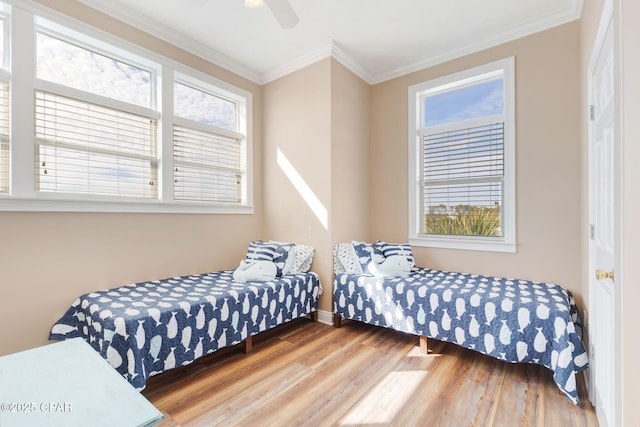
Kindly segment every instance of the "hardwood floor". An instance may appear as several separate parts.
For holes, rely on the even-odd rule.
[[[506,363],[451,344],[429,339],[429,355],[420,354],[418,337],[344,320],[341,329],[301,319],[254,337],[252,354],[244,354],[239,346],[217,352],[187,366],[150,378],[143,394],[167,417],[160,425],[164,427],[184,426],[400,426],[598,426],[595,411],[587,399],[583,376],[578,376],[580,406],[573,405],[558,389],[552,379],[551,371],[538,365]]]

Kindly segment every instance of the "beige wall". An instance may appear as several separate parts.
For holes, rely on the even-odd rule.
[[[367,179],[368,158],[367,153],[369,121],[369,86],[335,60],[326,59],[266,85],[264,89],[264,124],[265,233],[272,239],[309,244],[316,249],[313,270],[319,273],[325,290],[320,301],[320,310],[333,312],[331,295],[333,266],[332,247],[338,241],[365,237],[368,223],[366,214],[368,186]],[[308,203],[278,162],[278,149],[285,156],[320,202],[319,210]]]
[[[620,87],[622,106],[621,128],[623,161],[622,166],[622,252],[621,266],[622,287],[621,298],[623,327],[622,332],[622,400],[622,426],[640,426],[640,410],[637,397],[637,387],[640,382],[640,368],[634,355],[640,354],[640,346],[638,330],[637,303],[640,299],[640,225],[638,221],[640,210],[640,135],[640,52],[638,48],[640,37],[640,3],[636,0],[617,0],[616,4],[619,11],[621,36],[621,78]]]
[[[580,230],[581,208],[580,177],[579,101],[580,97],[579,25],[575,22],[373,86],[372,94],[371,161],[371,187],[371,240],[407,241],[408,231],[407,192],[408,123],[407,115],[409,86],[507,57],[515,56],[516,84],[516,132],[517,254],[511,254],[413,247],[418,264],[441,269],[555,282],[575,291],[579,300],[583,290],[581,284]]]
[[[369,215],[369,194],[373,189],[369,182],[370,144],[370,118],[371,90],[369,85],[337,62],[333,60],[331,93],[332,99],[332,148],[331,165],[332,201],[331,220],[332,244],[354,240],[366,240],[370,228]]]
[[[252,93],[254,105],[254,191],[255,215],[96,214],[90,213],[0,213],[0,288],[0,355],[46,344],[50,327],[80,294],[93,290],[166,277],[235,267],[244,254],[249,241],[260,236],[262,231],[262,188],[261,181],[262,87],[94,11],[75,1],[41,0],[44,4],[196,69],[228,82]]]
[[[326,251],[330,247],[329,212],[331,205],[331,105],[330,92],[331,61],[326,59],[264,86],[264,156],[265,234],[272,239],[307,244],[316,250],[312,269],[320,274],[323,285],[330,283],[331,256]],[[295,173],[287,175],[278,162],[278,150],[295,169]],[[321,309],[330,310],[330,304],[326,302],[330,292],[325,292],[321,299]],[[310,191],[300,193],[295,184],[296,175],[302,179],[303,187]],[[318,204],[308,204],[306,200],[316,200]]]
[[[256,220],[248,216],[173,215],[62,213],[0,213],[0,233],[3,237],[3,243],[0,247],[0,284],[2,291],[0,302],[0,355],[17,351],[47,343],[49,328],[79,295],[92,291],[142,281],[235,267],[246,249],[248,240],[257,234]]]

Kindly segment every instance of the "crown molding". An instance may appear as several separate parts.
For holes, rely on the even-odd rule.
[[[419,61],[407,66],[376,74],[370,84],[376,84],[414,72],[437,65],[502,44],[546,30],[574,21],[580,18],[582,14],[583,0],[574,0],[571,8],[564,13],[551,13],[534,20],[514,24],[506,30],[495,33],[490,36],[459,47],[442,51],[433,55],[429,58]]]
[[[331,47],[332,51],[331,56],[361,79],[370,85],[372,85],[375,80],[374,76],[367,70],[357,62],[347,50],[335,41],[332,41],[332,45]]]
[[[327,45],[311,51],[281,66],[261,74],[260,84],[265,84],[273,81],[302,69],[319,61],[331,57],[332,51],[331,44]]]
[[[465,45],[446,49],[427,58],[406,66],[378,73],[372,73],[356,61],[350,53],[337,42],[333,40],[327,45],[309,52],[290,62],[274,69],[261,73],[196,40],[157,22],[149,20],[147,16],[125,5],[121,1],[105,0],[77,0],[84,4],[154,36],[260,85],[271,82],[329,57],[333,58],[370,85],[380,83],[474,53],[576,20],[581,17],[584,0],[573,0],[572,7],[561,13],[551,13],[534,20],[518,23],[505,30]]]
[[[196,40],[157,22],[151,20],[145,15],[125,5],[121,1],[105,0],[77,0],[80,2],[100,12],[104,13],[188,52],[200,57],[214,64],[234,73],[255,83],[261,84],[261,74],[241,63],[230,58],[224,54]]]
[[[261,84],[265,84],[300,70],[319,61],[330,57],[336,60],[356,75],[367,83],[371,85],[374,77],[364,68],[358,64],[344,48],[336,42],[332,40],[328,45],[312,51],[282,66],[272,70],[262,75]]]

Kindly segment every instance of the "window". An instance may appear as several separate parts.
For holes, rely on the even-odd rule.
[[[252,105],[251,94],[212,77],[39,6],[35,3],[25,7],[11,7],[0,2],[0,185],[0,210],[27,210],[106,212],[252,213],[250,117]],[[21,142],[10,147],[10,137]],[[12,57],[13,63],[8,58],[11,51],[21,53]],[[41,10],[46,17],[37,16]]]
[[[151,71],[138,66],[129,64],[98,52],[94,49],[85,48],[38,31],[37,36],[37,49],[36,72],[37,78],[98,95],[147,108],[155,108],[152,102],[152,95],[155,89]]]
[[[232,131],[237,130],[238,116],[238,107],[234,101],[226,99],[208,92],[206,89],[202,90],[179,82],[174,82],[174,115],[203,124]]]
[[[35,135],[37,171],[35,185],[35,192],[158,199],[158,112],[150,109],[153,90],[152,72],[38,32],[37,43],[36,75],[38,79],[51,84],[41,84],[49,90],[35,90]]]
[[[6,194],[9,190],[9,164],[10,151],[9,124],[9,83],[5,81],[0,80],[0,194]]]
[[[414,121],[410,126],[411,179],[409,183],[410,193],[410,239],[413,244],[425,246],[515,252],[514,98],[513,58],[504,60],[411,87],[409,91],[409,109]]]
[[[6,69],[8,64],[7,51],[4,44],[8,41],[7,32],[7,15],[1,12],[0,17],[0,194],[6,194],[9,192],[10,174],[10,111],[10,101],[9,97],[10,91],[10,76]]]
[[[243,197],[243,185],[245,170],[243,143],[243,136],[235,131],[238,119],[236,103],[183,83],[175,82],[174,87],[174,165],[174,199],[179,200],[206,200],[224,203],[240,203]]]
[[[158,164],[157,151],[157,120],[94,104],[41,91],[36,91],[36,158],[38,170],[36,177],[36,191],[41,192],[146,198],[157,199]]]

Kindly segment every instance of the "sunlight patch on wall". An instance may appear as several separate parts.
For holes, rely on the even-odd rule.
[[[395,417],[403,408],[428,373],[424,371],[395,371],[390,373],[375,387],[368,394],[347,416],[340,421],[340,425],[383,424],[391,423]]]
[[[285,174],[319,221],[326,231],[328,229],[328,212],[326,208],[288,159],[281,150],[277,147],[277,164]]]

